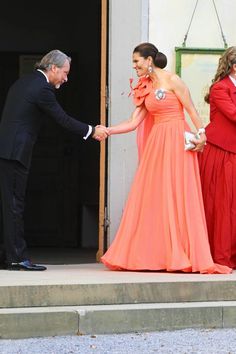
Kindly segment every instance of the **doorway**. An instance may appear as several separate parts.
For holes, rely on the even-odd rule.
[[[99,184],[100,160],[100,144],[94,140],[85,141],[81,138],[66,131],[49,118],[45,117],[45,121],[37,142],[34,149],[27,191],[25,215],[25,237],[31,253],[35,262],[43,261],[47,254],[47,263],[74,263],[78,254],[77,263],[96,261],[96,254],[98,247]],[[61,7],[49,2],[44,8],[36,8],[35,3],[22,1],[11,6],[6,3],[2,5],[0,17],[1,38],[0,45],[0,110],[1,112],[9,86],[20,76],[22,61],[22,56],[41,56],[53,49],[60,49],[72,58],[71,70],[68,83],[62,86],[57,92],[58,100],[67,113],[80,120],[93,125],[100,124],[100,72],[101,50],[101,0],[80,1],[78,12],[76,3]]]

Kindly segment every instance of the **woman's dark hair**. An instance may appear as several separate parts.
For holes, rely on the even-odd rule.
[[[149,56],[151,56],[153,60],[153,64],[157,67],[161,68],[162,69],[166,67],[167,63],[167,59],[166,55],[158,51],[158,50],[155,45],[147,42],[146,43],[142,43],[135,47],[133,51],[133,53],[139,53],[141,57],[144,57],[145,59]]]

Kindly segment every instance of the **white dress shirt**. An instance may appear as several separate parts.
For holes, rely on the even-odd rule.
[[[234,85],[235,87],[236,85],[236,79],[230,75],[229,74],[229,78],[230,78]]]

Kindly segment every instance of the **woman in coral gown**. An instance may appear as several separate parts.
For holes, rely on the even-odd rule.
[[[139,163],[126,204],[120,225],[114,240],[101,260],[110,270],[149,270],[153,271],[164,270],[171,272],[175,271],[209,273],[230,273],[231,269],[226,266],[214,264],[211,256],[205,219],[198,165],[197,152],[203,149],[206,139],[201,121],[192,103],[188,89],[179,77],[163,69],[167,64],[166,56],[158,51],[152,43],[142,43],[133,50],[133,66],[139,78],[138,84],[132,91],[136,108],[131,117],[127,120],[115,126],[109,127],[109,135],[124,133],[138,128],[137,137],[138,141]],[[194,140],[195,148],[191,151],[184,151],[184,131],[189,129],[184,116],[183,106],[189,114],[199,134],[199,140]]]

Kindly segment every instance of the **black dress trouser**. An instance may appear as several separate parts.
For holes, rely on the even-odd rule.
[[[3,252],[6,263],[18,262],[29,259],[26,244],[24,237],[24,212],[26,188],[28,177],[28,169],[19,162],[14,160],[0,159],[0,193],[2,212],[3,244]]]

